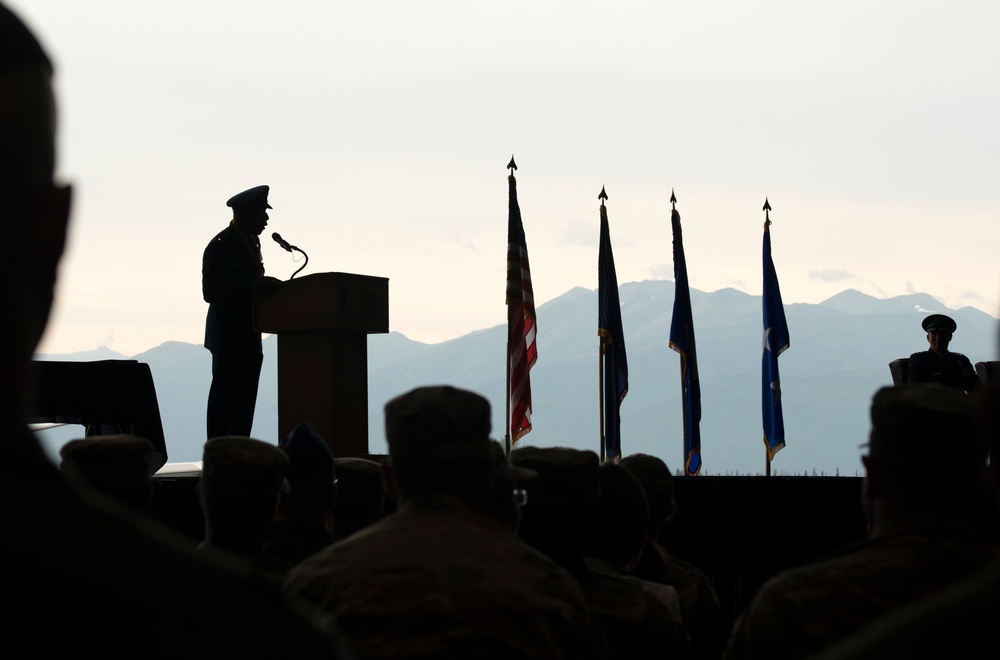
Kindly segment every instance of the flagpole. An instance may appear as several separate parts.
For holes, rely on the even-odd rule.
[[[765,477],[771,477],[771,459],[769,449],[767,444],[765,441]],[[769,212],[771,209],[768,199],[766,197],[765,203],[762,209],[765,213],[764,229],[765,233],[769,231],[769,226],[771,222],[769,218]]]
[[[604,418],[605,414],[603,386],[604,380],[604,363],[601,344],[599,339],[599,349],[598,353],[599,361],[599,378],[598,382],[599,396],[599,454],[602,463],[606,458],[605,446],[604,423]]]
[[[605,412],[604,389],[604,356],[603,345],[604,339],[599,337],[598,349],[599,365],[599,377],[598,381],[599,399],[599,455],[602,463],[606,461]],[[604,200],[608,199],[603,185],[599,198],[601,201],[600,209],[605,209]]]
[[[511,357],[512,353],[511,338],[511,317],[508,309],[507,320],[507,332],[505,369],[506,373],[505,380],[505,428],[504,443],[505,455],[509,456],[511,449],[511,427],[512,423],[511,416]],[[509,180],[514,178],[514,171],[516,167],[513,156],[507,166],[509,170]]]

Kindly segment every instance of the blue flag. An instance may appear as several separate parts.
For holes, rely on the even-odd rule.
[[[675,293],[669,339],[669,346],[680,354],[683,415],[685,474],[689,476],[697,475],[701,468],[700,439],[701,401],[693,319],[679,212],[672,210],[671,222],[672,226]]]
[[[604,444],[605,460],[616,462],[621,459],[620,406],[628,391],[628,370],[616,273],[612,251],[606,207],[602,204],[600,210],[599,285],[599,329],[601,358],[604,362],[603,399],[605,407],[604,424]]]
[[[778,366],[778,356],[789,348],[790,340],[777,277],[771,255],[771,240],[769,230],[770,221],[766,220],[764,225],[763,248],[763,338],[762,371],[762,407],[763,439],[767,449],[768,461],[771,461],[776,453],[785,446],[785,441],[781,399],[781,390]]]

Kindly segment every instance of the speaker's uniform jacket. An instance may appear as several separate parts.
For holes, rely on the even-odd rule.
[[[204,300],[209,303],[205,333],[205,346],[213,354],[213,380],[209,398],[207,417],[208,437],[223,435],[250,435],[262,357],[261,334],[253,328],[253,285],[263,274],[258,237],[246,234],[232,224],[212,239],[204,251],[202,281]]]

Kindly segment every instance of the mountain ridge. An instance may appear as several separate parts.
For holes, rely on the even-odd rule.
[[[878,387],[891,384],[888,361],[927,348],[920,322],[927,308],[951,314],[959,324],[952,347],[977,362],[997,357],[997,319],[973,307],[953,311],[926,294],[910,294],[882,300],[849,289],[821,302],[785,305],[792,345],[780,358],[787,445],[773,460],[775,474],[856,474],[860,466],[858,446],[867,440],[869,399]],[[710,292],[691,289],[702,393],[702,450],[705,474],[763,473],[764,457],[760,418],[761,297],[728,288]],[[597,291],[577,286],[537,308],[539,359],[531,373],[535,428],[519,444],[599,449],[598,382]],[[682,463],[679,358],[667,345],[675,288],[672,280],[644,280],[619,286],[631,390],[622,405],[622,441],[625,454],[643,452],[659,456],[674,468]],[[506,328],[499,324],[435,344],[423,344],[397,332],[368,336],[370,452],[385,453],[381,407],[388,399],[418,385],[447,383],[481,392],[492,404],[494,436],[503,437]],[[47,360],[137,359],[151,365],[171,461],[199,460],[204,437],[204,408],[210,382],[211,356],[201,345],[170,341],[129,358],[106,348],[72,354],[35,356]],[[255,437],[277,441],[276,336],[264,338],[264,357],[254,430]],[[47,431],[42,435],[48,447],[82,435],[82,427]]]

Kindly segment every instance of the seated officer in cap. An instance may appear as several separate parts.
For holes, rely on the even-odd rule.
[[[227,200],[227,205],[233,209],[233,217],[228,227],[215,236],[204,250],[202,280],[204,300],[210,304],[206,320],[205,347],[212,352],[212,380],[207,409],[207,436],[250,436],[252,427],[262,358],[261,333],[254,329],[253,310],[253,293],[255,285],[262,282],[278,282],[273,278],[265,278],[259,238],[268,222],[267,209],[272,209],[267,200],[269,186],[261,185],[244,191]]]
[[[490,403],[471,392],[445,386],[419,388],[389,401],[384,409],[389,455],[384,474],[388,489],[394,490],[399,506],[396,512],[307,559],[291,570],[285,583],[286,592],[303,596],[326,614],[333,614],[361,658],[594,658],[588,609],[578,586],[569,574],[484,514],[496,473],[504,473],[510,464],[493,465],[490,453]]]
[[[957,327],[956,322],[950,317],[940,314],[932,314],[923,319],[922,326],[926,332],[929,350],[912,354],[909,359],[907,371],[907,379],[909,383],[937,383],[969,392],[978,389],[980,382],[970,361],[965,355],[948,351],[948,346]]]
[[[862,485],[862,500],[869,523],[869,539],[833,553],[822,561],[788,570],[771,579],[760,590],[736,622],[724,658],[805,658],[861,629],[879,617],[955,583],[1000,560],[1000,545],[995,537],[982,530],[983,475],[986,465],[986,447],[974,418],[975,399],[953,388],[936,385],[904,385],[879,389],[872,399],[870,440],[867,455],[861,456],[866,472]]]

